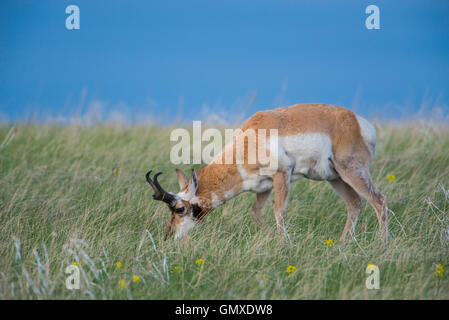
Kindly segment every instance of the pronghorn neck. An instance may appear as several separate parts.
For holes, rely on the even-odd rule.
[[[198,188],[196,196],[201,206],[212,210],[223,204],[227,201],[241,193],[243,191],[242,186],[242,180],[237,168],[236,165],[225,165],[212,163],[202,168],[198,171]]]

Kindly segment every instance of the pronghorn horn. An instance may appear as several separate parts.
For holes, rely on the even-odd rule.
[[[162,172],[157,172],[153,177],[153,181],[150,177],[152,170],[150,170],[146,175],[146,179],[147,181],[152,187],[155,192],[153,195],[153,199],[156,200],[160,200],[165,202],[170,205],[171,205],[175,202],[175,197],[170,193],[166,192],[159,183],[157,179],[160,174],[162,174]]]

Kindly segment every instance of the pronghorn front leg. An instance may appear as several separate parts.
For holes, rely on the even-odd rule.
[[[289,189],[290,179],[290,171],[287,172],[279,171],[273,175],[273,187],[275,194],[275,216],[277,224],[277,229],[281,234],[285,234],[284,217],[287,201]]]

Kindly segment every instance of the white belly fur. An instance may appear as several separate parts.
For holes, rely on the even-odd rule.
[[[334,179],[338,176],[335,171],[331,168],[330,158],[333,158],[332,149],[332,143],[330,139],[327,135],[320,133],[310,133],[304,134],[280,137],[279,140],[279,153],[284,152],[290,161],[290,165],[293,166],[292,176],[292,180],[298,179],[302,176],[316,180],[330,180]]]
[[[333,157],[331,140],[328,136],[320,133],[309,133],[289,136],[279,137],[278,152],[278,170],[292,170],[290,180],[295,181],[302,177],[305,177],[316,180],[331,180],[337,178],[338,174],[331,168],[329,158]],[[272,175],[248,174],[242,165],[238,165],[238,169],[243,181],[243,191],[250,191],[258,193],[266,191],[272,188]]]

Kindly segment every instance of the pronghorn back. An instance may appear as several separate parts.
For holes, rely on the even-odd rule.
[[[355,154],[359,155],[370,160],[374,157],[376,142],[376,135],[374,127],[366,120],[347,109],[342,107],[332,105],[320,104],[298,104],[293,106],[278,108],[273,110],[259,111],[245,121],[241,128],[244,131],[250,128],[255,130],[260,129],[277,129],[279,137],[311,134],[318,133],[326,135],[331,141],[333,153],[337,158]]]

